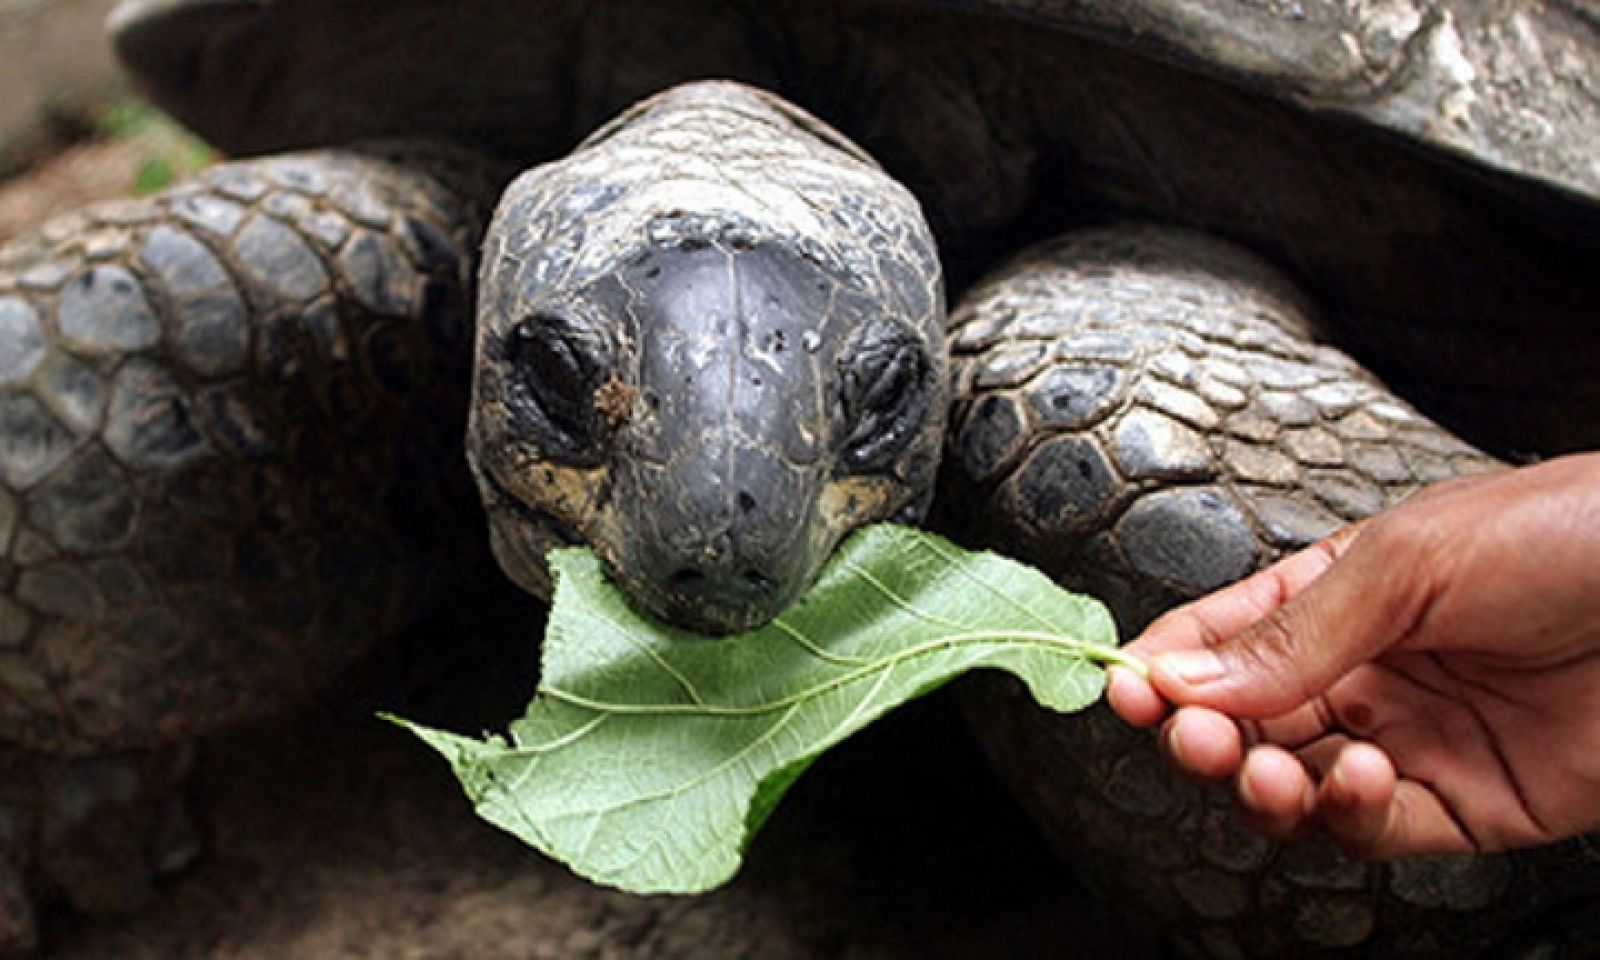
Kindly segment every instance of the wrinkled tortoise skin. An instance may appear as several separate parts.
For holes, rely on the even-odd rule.
[[[991,539],[1027,553],[1064,583],[1092,577],[1128,631],[1139,629],[1167,607],[1231,583],[1290,550],[1308,545],[1435,482],[1495,468],[1497,462],[1446,433],[1379,384],[1344,353],[1314,339],[1316,316],[1303,296],[1268,264],[1228,244],[1172,228],[1125,227],[1077,234],[1032,250],[971,290],[951,318],[957,417],[951,444],[951,464],[962,487],[983,491],[982,528],[1000,530]]]
[[[258,153],[379,136],[447,137],[488,147],[526,166],[559,157],[628,105],[682,82],[716,76],[768,89],[821,117],[867,151],[922,202],[955,293],[1024,246],[1072,227],[1126,216],[1178,223],[1231,239],[1289,269],[1320,307],[1338,342],[1424,411],[1481,447],[1518,458],[1600,446],[1600,363],[1591,320],[1600,307],[1592,266],[1600,254],[1600,101],[1600,31],[1579,3],[1508,0],[1251,0],[647,0],[474,0],[397,6],[387,0],[127,0],[113,24],[119,51],[158,102],[229,151]]]
[[[937,522],[1001,546],[1108,600],[1125,629],[1425,486],[1496,462],[1432,425],[1418,408],[1494,453],[1519,459],[1596,444],[1595,255],[1600,254],[1593,17],[1571,3],[1308,0],[1304,3],[994,0],[721,3],[716,0],[390,4],[377,0],[127,0],[113,22],[120,49],[160,101],[232,150],[273,151],[379,136],[446,137],[531,165],[557,157],[625,105],[690,78],[730,76],[790,97],[869,152],[923,204],[956,290],[1037,239],[1131,218],[1188,227],[1110,226],[1047,242],[962,298],[952,322],[953,416]],[[466,394],[474,261],[499,169],[450,150],[387,148],[239,162],[152,200],[88,211],[0,254],[0,739],[53,757],[5,756],[22,771],[0,800],[0,938],[28,942],[27,890],[53,886],[87,907],[118,898],[82,878],[90,848],[38,813],[68,754],[153,749],[302,698],[443,588],[482,526],[460,466],[461,424],[506,396]],[[1073,723],[1044,719],[1002,683],[975,691],[970,707],[1008,779],[1067,853],[1154,936],[1175,928],[1181,951],[1216,956],[1460,954],[1498,936],[1518,949],[1554,903],[1571,919],[1597,896],[1590,841],[1524,855],[1358,867],[1315,848],[1277,848],[1231,827],[1217,797],[1167,780],[1147,738],[1096,714]],[[137,781],[165,782],[173,754],[161,748],[73,781],[134,831],[174,819]],[[592,507],[611,472],[571,474],[531,507],[536,550],[604,528]],[[529,213],[604,233],[605,195],[566,181],[500,227],[514,237]],[[823,245],[860,254],[882,231],[846,215]],[[604,152],[629,134],[611,127],[581,155],[599,177],[629,164]],[[490,249],[553,264],[567,236]],[[1419,406],[1400,401],[1324,340],[1347,347]],[[937,292],[939,263],[920,253],[911,286]],[[601,273],[627,246],[608,239],[583,253]],[[784,171],[718,164],[734,182]],[[497,261],[485,260],[491,303],[503,293]],[[928,491],[895,491],[895,505],[919,505]],[[661,142],[706,140],[692,125]],[[714,247],[729,237],[688,229]]]
[[[411,165],[331,152],[221,166],[151,199],[90,208],[0,252],[0,737],[13,745],[55,752],[139,748],[182,738],[297,701],[406,619],[448,565],[437,552],[461,537],[451,526],[470,503],[448,465],[458,461],[470,335],[472,251],[482,223],[456,195]]]
[[[951,319],[956,394],[946,490],[977,506],[967,518],[974,538],[1012,550],[1074,587],[1104,598],[1130,635],[1172,605],[1221,587],[1437,481],[1498,468],[1498,462],[1453,438],[1385,389],[1345,354],[1314,339],[1317,316],[1283,276],[1256,257],[1214,239],[1173,228],[1119,227],[1077,234],[1030,251],[975,287]],[[1418,858],[1380,866],[1347,861],[1326,844],[1280,846],[1245,830],[1234,821],[1227,793],[1174,779],[1148,735],[1125,727],[1102,706],[1070,719],[1044,714],[1015,683],[997,679],[979,684],[965,706],[1015,791],[1082,874],[1117,898],[1183,927],[1178,942],[1204,956],[1468,956],[1520,926],[1540,931],[1546,905],[1599,894],[1600,859],[1586,838],[1548,849],[1482,857]]]
[[[663,619],[726,632],[756,627],[792,604],[845,534],[870,522],[920,520],[933,489],[945,429],[944,281],[932,238],[916,200],[835,130],[775,97],[735,84],[703,83],[676,88],[630,109],[564,159],[532,169],[508,187],[487,235],[479,299],[477,359],[467,449],[490,520],[491,541],[505,571],[536,596],[550,592],[544,554],[567,541],[594,546],[635,602]],[[922,407],[906,413],[903,433],[851,443],[864,421],[850,377],[882,375],[884,363],[860,372],[861,356],[888,346],[913,359]],[[746,542],[741,561],[784,585],[778,591],[742,590],[739,570],[721,568],[732,538]],[[572,366],[541,358],[532,341],[585,355]],[[538,383],[539,363],[560,368],[546,379],[582,381],[576,391]]]

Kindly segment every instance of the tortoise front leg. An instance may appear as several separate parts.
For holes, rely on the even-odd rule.
[[[189,866],[200,851],[200,835],[181,789],[194,752],[188,745],[163,749],[91,756],[66,756],[0,751],[0,957],[26,954],[36,943],[33,891],[47,891],[46,897],[64,899],[71,909],[85,913],[124,913],[145,904],[154,894],[156,880]]]
[[[1314,340],[1315,320],[1303,297],[1268,265],[1226,244],[1180,230],[1124,227],[1070,236],[1031,252],[973,290],[951,319],[958,398],[949,458],[956,503],[980,504],[966,520],[971,530],[1107,601],[1130,636],[1166,608],[1231,582],[1354,521],[1381,511],[1433,482],[1497,467],[1495,461],[1452,437],[1390,393],[1347,356]],[[1593,860],[1577,851],[1413,860],[1380,866],[1345,861],[1328,845],[1278,847],[1236,826],[1225,794],[1177,782],[1161,763],[1154,741],[1100,710],[1081,718],[1048,718],[996,683],[970,702],[991,753],[1045,828],[1093,878],[1138,912],[1175,924],[1191,947],[1220,956],[1307,956],[1352,946],[1386,956],[1467,955],[1565,893],[1549,885],[1553,877],[1593,875]]]
[[[86,209],[0,251],[0,747],[59,755],[151,750],[302,699],[414,615],[480,533],[462,460],[476,246],[498,183],[483,160],[454,149],[400,147],[377,153],[326,151],[221,165],[156,197]],[[29,874],[71,887],[46,861],[15,852],[0,869],[0,903],[16,899],[14,873]]]

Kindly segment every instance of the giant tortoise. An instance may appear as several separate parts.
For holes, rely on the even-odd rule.
[[[591,0],[391,4],[385,0],[124,0],[111,24],[120,53],[159,104],[240,159],[148,199],[91,208],[56,221],[0,253],[0,733],[9,752],[0,837],[0,917],[22,923],[30,881],[62,888],[83,908],[117,902],[127,880],[103,868],[161,854],[104,826],[172,832],[153,796],[178,775],[174,744],[303,698],[445,591],[483,525],[460,454],[464,438],[497,558],[514,581],[542,592],[546,549],[587,541],[642,607],[686,626],[726,633],[762,622],[798,594],[845,531],[870,521],[927,519],[959,537],[997,545],[1108,601],[1125,630],[1442,479],[1600,442],[1600,277],[1600,25],[1581,3],[1501,0],[901,0]],[[1363,866],[1315,846],[1282,848],[1240,832],[1217,796],[1167,778],[1146,738],[1101,717],[1047,719],[1000,681],[968,690],[967,713],[1006,778],[1052,839],[1109,899],[1170,928],[1183,951],[1214,956],[1461,954],[1586,914],[1598,873],[1590,840],[1523,854]]]

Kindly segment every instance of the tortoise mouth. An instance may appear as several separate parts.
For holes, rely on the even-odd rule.
[[[468,439],[479,465],[533,513],[548,514],[594,549],[637,609],[681,629],[718,636],[748,631],[769,622],[803,595],[844,533],[892,514],[933,486],[942,436],[946,390],[942,282],[931,236],[910,193],[859,158],[841,154],[763,96],[716,84],[685,87],[649,102],[567,160],[528,170],[506,190],[489,230],[479,288],[477,353]],[[507,529],[520,550],[499,553],[523,565],[550,539],[532,523]],[[702,155],[739,167],[735,184],[681,162],[687,136]],[[871,217],[829,219],[816,211],[871,209]],[[773,157],[791,157],[807,174],[796,177]],[[725,128],[738,137],[704,135]]]
[[[814,577],[793,579],[787,582],[776,580],[758,570],[750,569],[725,577],[709,575],[696,568],[683,568],[672,573],[665,582],[641,581],[612,571],[631,602],[642,612],[674,627],[693,633],[719,637],[750,632],[768,624],[799,598]]]
[[[755,449],[714,443],[707,458],[682,455],[666,466],[632,461],[615,464],[608,521],[594,530],[592,541],[609,563],[613,576],[640,609],[678,628],[716,635],[744,632],[766,624],[797,599],[814,579],[832,546],[823,502],[826,485],[818,468],[804,469]]]

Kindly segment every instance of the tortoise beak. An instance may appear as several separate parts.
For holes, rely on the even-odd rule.
[[[819,503],[824,479],[818,467],[796,465],[750,443],[707,437],[664,464],[636,460],[617,476],[613,502],[620,528],[629,532],[614,542],[614,570],[637,603],[655,616],[691,631],[721,635],[751,630],[771,620],[803,593],[821,566]]]

